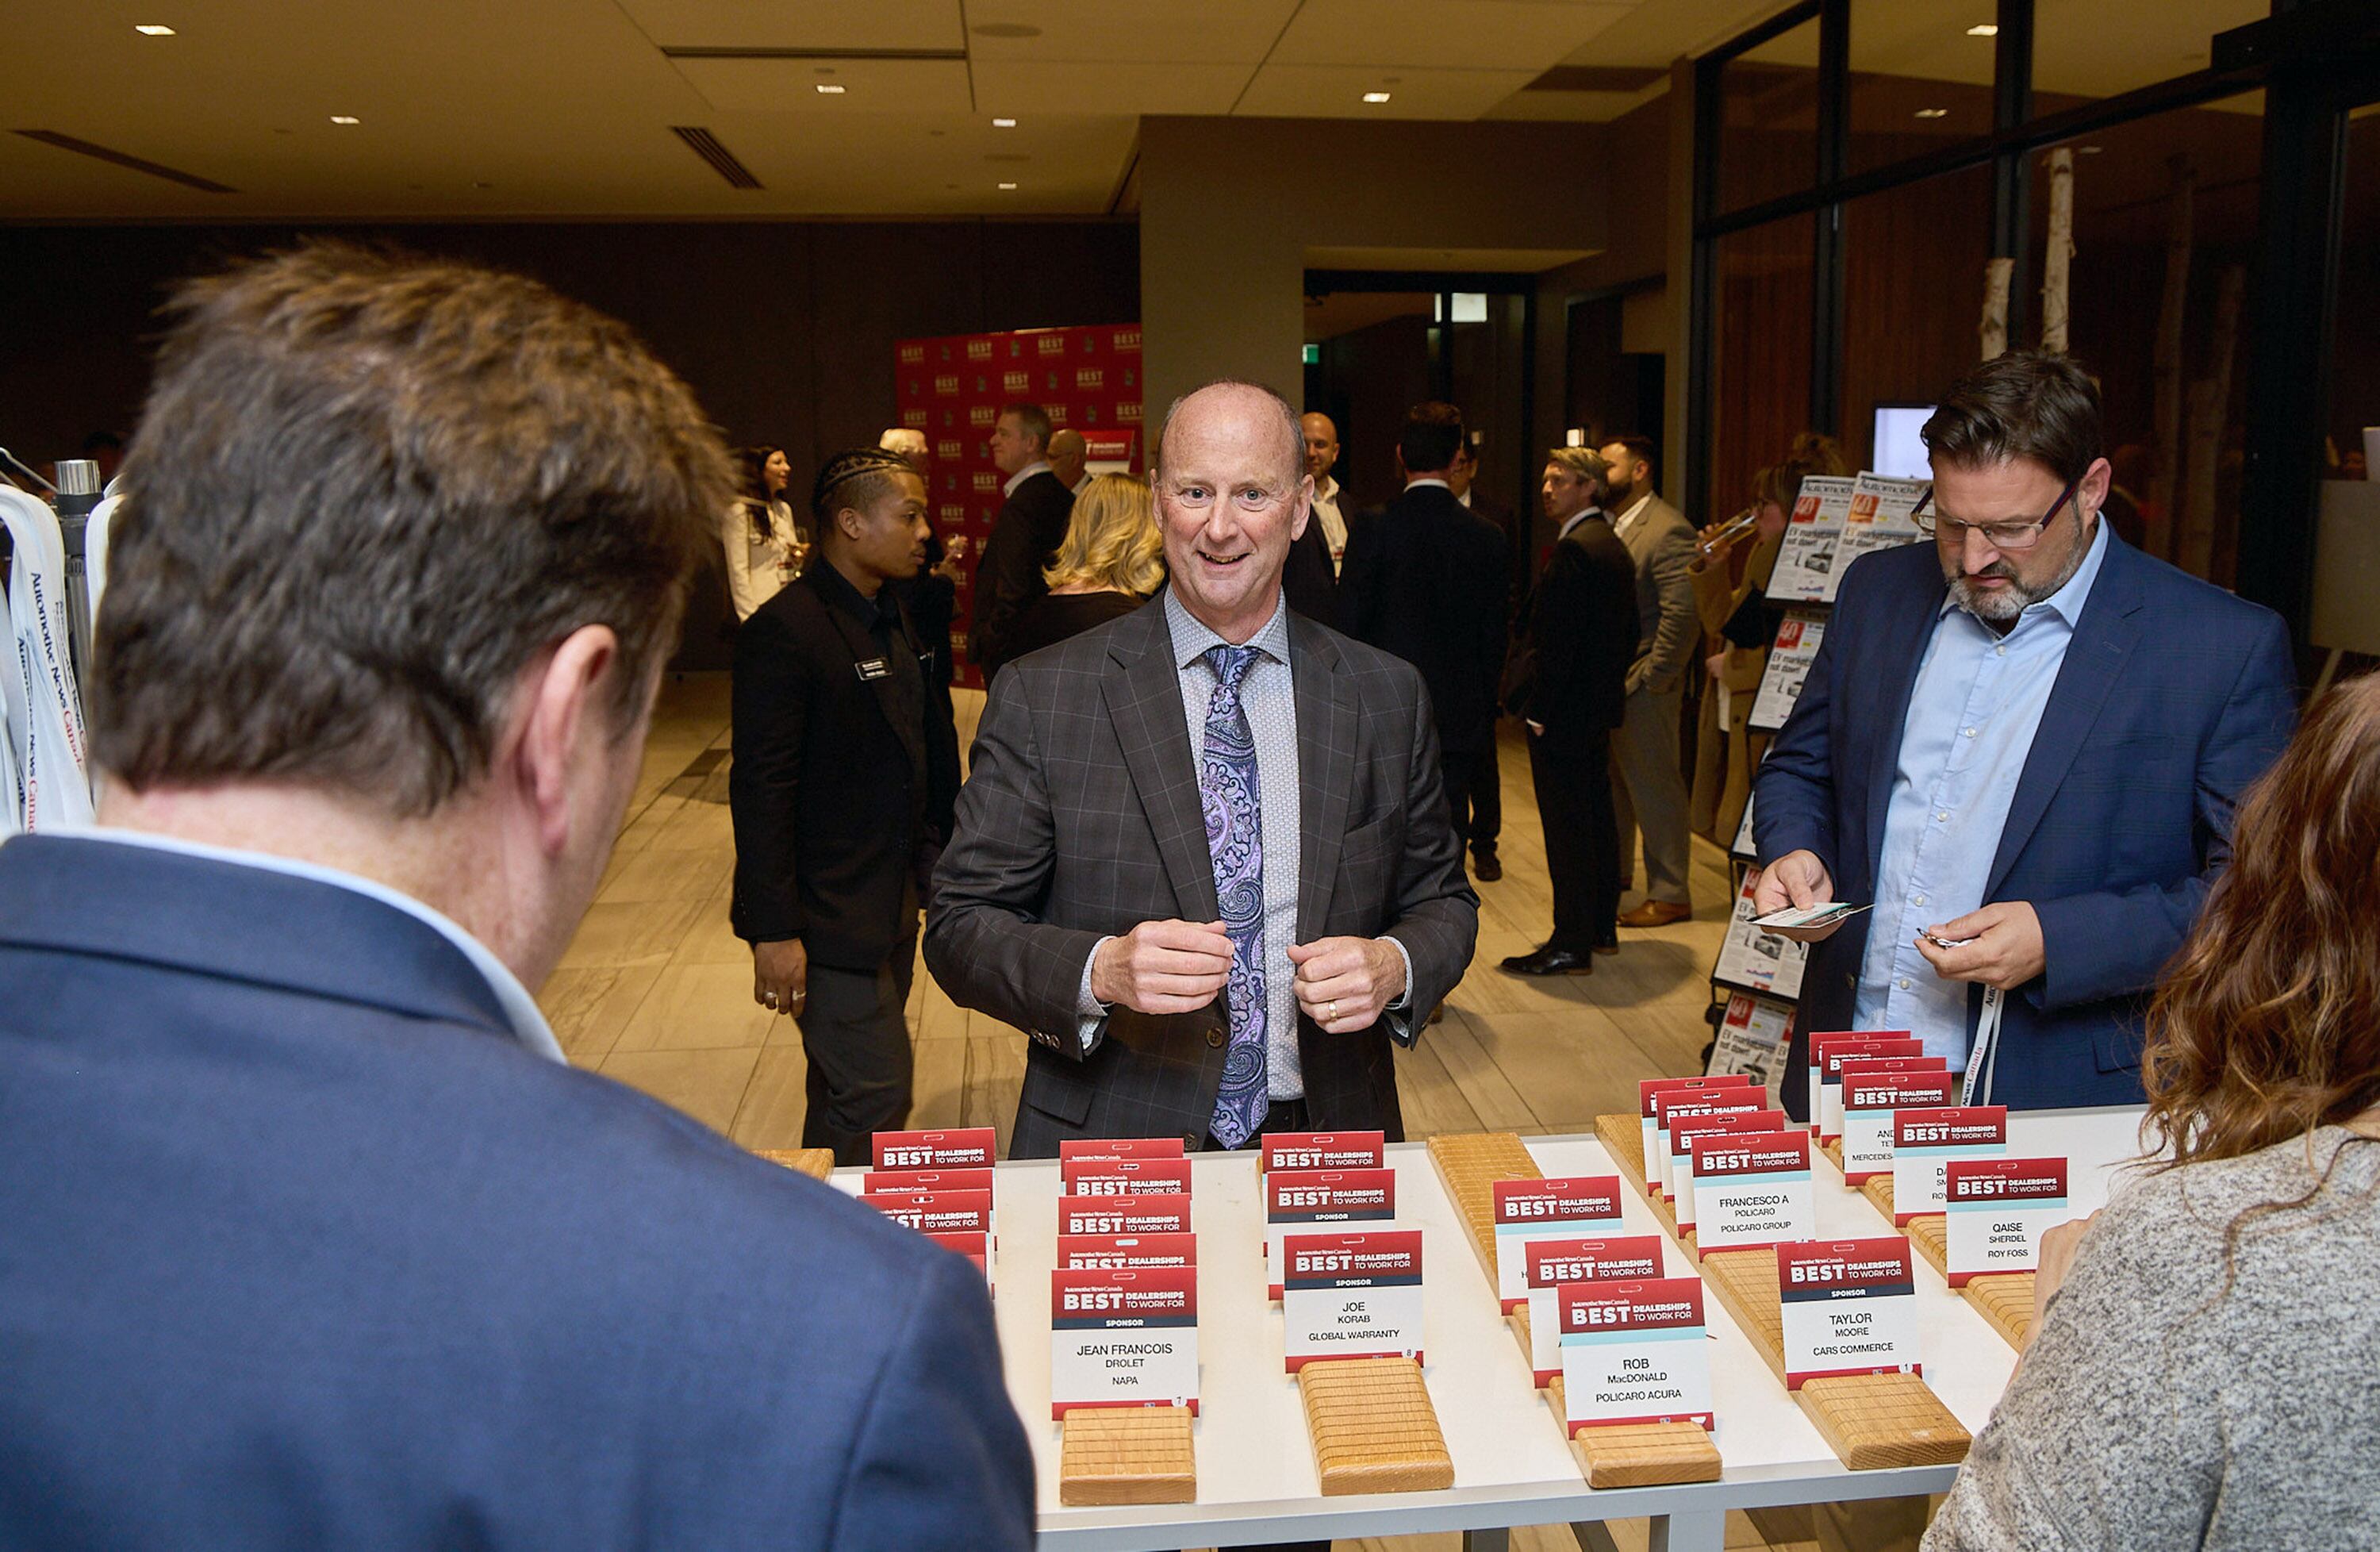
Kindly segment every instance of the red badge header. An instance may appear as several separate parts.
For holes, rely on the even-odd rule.
[[[1661,1279],[1664,1263],[1660,1235],[1629,1235],[1602,1238],[1574,1237],[1536,1241],[1526,1246],[1527,1286],[1532,1289],[1557,1287],[1563,1284],[1624,1279],[1638,1280]]]
[[[1561,1334],[1598,1331],[1652,1330],[1700,1327],[1705,1324],[1702,1282],[1695,1277],[1635,1280],[1616,1279],[1567,1282],[1559,1286],[1557,1305]]]
[[[1615,1219],[1621,1218],[1620,1180],[1615,1175],[1495,1182],[1492,1188],[1494,1222],[1499,1225],[1584,1219]]]
[[[1385,1165],[1384,1132],[1360,1132],[1267,1134],[1262,1143],[1261,1167],[1264,1170],[1378,1170]]]
[[[941,1131],[880,1132],[873,1135],[875,1166],[879,1170],[935,1170],[990,1167],[995,1162],[996,1142],[994,1129],[989,1126]]]

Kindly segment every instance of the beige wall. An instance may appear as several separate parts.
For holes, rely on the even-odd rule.
[[[1143,121],[1139,167],[1142,308],[1148,413],[1152,428],[1174,395],[1223,374],[1255,379],[1297,397],[1303,337],[1303,277],[1308,248],[1600,249],[1608,239],[1599,173],[1605,130],[1598,125],[1371,122],[1336,120],[1151,117]]]

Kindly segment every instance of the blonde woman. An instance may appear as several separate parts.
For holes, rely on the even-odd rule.
[[[1135,611],[1163,583],[1165,573],[1148,483],[1137,475],[1113,474],[1092,477],[1077,491],[1065,534],[1051,563],[1042,572],[1050,591],[1020,615],[1011,628],[1009,661]]]

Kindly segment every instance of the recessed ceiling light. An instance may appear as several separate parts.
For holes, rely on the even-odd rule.
[[[1000,181],[997,186],[1000,190],[1006,191],[1015,190],[1018,187],[1017,183],[1011,181]]]
[[[1937,107],[1916,110],[1914,116],[1921,119],[1938,119],[1949,115],[1949,109]]]
[[[1999,30],[1996,23],[1981,23],[1966,29],[1967,35],[1973,37],[1987,38],[1996,37]]]
[[[330,121],[335,125],[344,126],[358,126],[360,122],[359,118],[354,115],[334,115],[330,116]]]
[[[820,82],[815,84],[815,91],[821,94],[835,95],[845,94],[847,88],[840,83]]]
[[[1012,117],[995,117],[992,121],[993,127],[997,128],[1016,128],[1017,121]]]
[[[1391,99],[1391,93],[1384,91],[1362,93],[1362,101],[1366,103],[1376,104],[1389,103]]]
[[[2098,144],[2080,146],[2079,151],[2081,154],[2089,155],[2103,153],[2104,148]]]
[[[176,35],[176,29],[163,24],[136,24],[135,28],[136,31],[146,36],[162,37]]]

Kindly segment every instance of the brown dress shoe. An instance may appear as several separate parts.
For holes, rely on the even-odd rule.
[[[1663,927],[1688,919],[1693,912],[1688,904],[1654,900],[1648,900],[1617,918],[1619,926],[1633,928],[1651,928]]]

